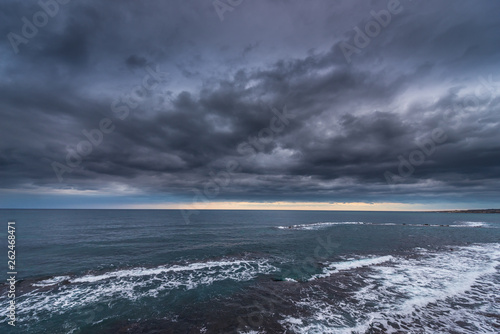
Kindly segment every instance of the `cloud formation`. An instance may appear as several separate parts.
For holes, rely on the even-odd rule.
[[[210,1],[131,1],[111,2],[93,1],[61,3],[49,0],[40,2],[58,11],[39,27],[36,35],[13,47],[10,32],[22,37],[25,22],[37,23],[34,15],[45,8],[35,1],[2,1],[1,39],[0,124],[0,189],[40,193],[63,190],[109,192],[119,195],[169,196],[174,202],[189,199],[218,173],[235,164],[229,183],[222,185],[213,199],[223,201],[382,202],[481,201],[494,204],[498,200],[500,180],[500,74],[497,66],[500,53],[500,3],[494,1],[472,2],[444,0],[430,3],[400,0],[400,11],[365,45],[347,59],[342,45],[355,45],[356,35],[375,20],[374,15],[388,8],[390,1],[315,1],[309,4],[298,0],[246,2],[225,13],[222,22]],[[446,139],[436,143],[430,155],[421,148],[438,128]],[[402,158],[414,167],[414,171],[401,176]],[[272,119],[286,108],[291,117],[285,122]],[[424,152],[425,160],[412,165],[417,155],[415,149]],[[79,152],[81,162],[67,158],[70,152]],[[54,162],[66,169],[61,180]],[[97,128],[103,136],[88,137]],[[396,177],[387,180],[387,172]]]

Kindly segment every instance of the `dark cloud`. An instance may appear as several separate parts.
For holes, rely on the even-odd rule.
[[[145,67],[147,63],[147,59],[146,58],[135,55],[130,55],[125,61],[126,65],[130,68],[132,69],[139,68],[143,68]]]
[[[374,19],[370,13],[386,9],[388,1],[317,1],[310,6],[298,1],[267,1],[246,3],[225,14],[222,23],[210,2],[121,1],[119,5],[94,1],[61,5],[57,14],[14,54],[9,38],[0,41],[2,81],[0,85],[0,176],[0,189],[44,191],[75,190],[115,191],[191,198],[193,188],[200,189],[230,163],[238,163],[228,186],[221,189],[215,200],[388,201],[476,200],[497,201],[500,176],[500,76],[498,72],[500,5],[496,2],[441,1],[426,3],[401,0],[402,11],[347,62],[341,48],[342,42],[354,45],[355,29]],[[103,134],[98,144],[59,181],[52,164],[68,165],[67,156],[105,119],[110,119],[112,130]],[[29,19],[41,8],[34,2],[3,1],[1,32],[22,34],[23,16]],[[286,109],[292,116],[283,124],[276,121],[276,113]],[[411,163],[411,175],[400,175],[401,165]],[[130,112],[123,120],[117,108]],[[435,141],[436,130],[446,139]],[[154,75],[163,72],[161,80]]]

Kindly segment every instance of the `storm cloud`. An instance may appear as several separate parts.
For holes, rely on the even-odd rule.
[[[256,201],[415,202],[448,201],[498,203],[500,184],[500,34],[500,2],[380,0],[375,1],[283,0],[229,2],[223,11],[211,1],[24,1],[2,0],[0,82],[0,193],[21,192],[47,194],[67,191],[162,197],[181,202],[193,197],[218,175],[230,172],[209,199],[220,201]]]

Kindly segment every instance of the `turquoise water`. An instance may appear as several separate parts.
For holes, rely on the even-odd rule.
[[[0,234],[0,246],[7,250],[7,221],[16,220],[16,262],[18,274],[17,325],[15,329],[7,325],[7,317],[0,319],[1,333],[332,333],[371,332],[476,333],[498,332],[500,315],[497,297],[500,280],[500,215],[394,212],[234,211],[201,211],[186,223],[178,210],[0,210],[0,220],[5,225]],[[2,284],[0,298],[0,305],[7,305],[6,284]],[[3,283],[7,277],[7,251],[2,262]]]

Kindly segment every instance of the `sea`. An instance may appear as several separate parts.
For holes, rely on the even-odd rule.
[[[360,333],[500,333],[500,214],[483,214],[411,212],[283,211],[200,211],[186,219],[179,210],[0,210],[1,275],[4,279],[0,287],[0,333],[248,333]],[[16,221],[16,327],[8,324],[7,221]]]

